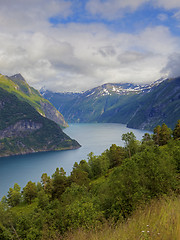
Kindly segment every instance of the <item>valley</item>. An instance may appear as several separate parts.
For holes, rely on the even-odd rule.
[[[56,93],[43,89],[40,91],[42,95],[52,103],[64,116],[66,121],[70,122],[99,122],[120,123],[127,124],[128,127],[141,129],[152,130],[156,126],[165,123],[173,129],[177,121],[180,117],[180,78],[176,78],[172,79],[160,79],[160,80],[148,85],[124,84],[115,84],[111,83],[103,85],[81,93],[61,92]]]

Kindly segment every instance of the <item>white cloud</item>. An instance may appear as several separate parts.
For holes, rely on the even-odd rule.
[[[180,8],[180,1],[178,0],[153,0],[154,5],[160,7],[162,7],[168,10],[173,9]]]
[[[143,4],[149,1],[149,0],[108,0],[104,1],[98,0],[90,0],[87,4],[86,8],[91,14],[99,16],[103,18],[111,20],[114,19],[119,18],[123,16],[125,12],[130,12],[134,11]]]
[[[180,52],[179,45],[179,39],[172,36],[168,28],[162,26],[151,28],[147,28],[136,34],[130,34],[114,32],[110,31],[104,24],[84,24],[76,23],[60,24],[53,28],[48,21],[49,17],[61,14],[65,17],[71,14],[71,6],[70,2],[61,0],[57,1],[36,0],[26,1],[21,0],[13,1],[8,0],[4,1],[0,1],[1,5],[0,12],[0,73],[8,75],[12,75],[19,72],[25,77],[29,84],[39,89],[45,85],[48,89],[56,91],[81,91],[108,82],[145,82],[152,81],[162,76],[161,70],[167,63],[173,52]],[[146,1],[133,1],[114,1],[115,6],[124,8],[128,7],[132,11]],[[117,13],[114,6],[111,13]],[[98,5],[101,2],[97,1]],[[40,8],[42,2],[44,3]],[[66,10],[64,14],[63,9]]]
[[[161,76],[160,70],[165,66],[169,55],[177,49],[178,40],[172,36],[166,27],[147,28],[138,34],[125,34],[112,32],[103,25],[89,24],[85,25],[79,24],[69,24],[65,26],[61,24],[58,28],[47,28],[45,32],[27,33],[20,33],[16,36],[11,34],[0,33],[0,68],[2,73],[10,75],[18,72],[22,73],[29,83],[35,87],[39,88],[45,85],[49,89],[60,91],[77,91],[84,90],[108,82],[143,82],[152,81]]]
[[[5,0],[0,0],[0,27],[1,31],[7,31],[7,29],[10,31],[15,32],[20,30],[23,31],[37,31],[46,28],[48,24],[49,26],[48,19],[51,17],[59,15],[60,16],[65,18],[71,14],[71,3],[70,1],[60,0],[50,0],[52,1],[46,0],[9,0],[3,1]]]
[[[169,77],[176,77],[180,76],[180,52],[178,53],[175,52],[169,56],[168,61],[165,67],[162,69],[162,73],[165,74]]]

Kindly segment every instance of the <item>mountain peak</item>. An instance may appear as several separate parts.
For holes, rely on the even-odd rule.
[[[15,80],[19,80],[25,82],[26,82],[23,76],[19,73],[17,74],[16,74],[12,76],[9,77],[10,79]]]

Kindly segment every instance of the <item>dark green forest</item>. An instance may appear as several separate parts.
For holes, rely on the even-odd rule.
[[[52,176],[48,176],[46,173],[42,174],[40,182],[36,183],[29,181],[23,189],[15,183],[13,187],[9,189],[7,196],[3,197],[0,203],[0,239],[6,240],[13,239],[62,239],[66,232],[82,228],[87,229],[95,229],[99,228],[107,221],[114,224],[125,221],[137,210],[139,206],[145,206],[153,199],[158,199],[164,196],[179,196],[180,190],[180,119],[173,131],[165,124],[155,127],[152,135],[146,133],[143,137],[141,141],[137,141],[135,135],[131,132],[121,135],[124,142],[124,148],[114,144],[100,155],[96,156],[91,152],[86,159],[74,164],[71,174],[67,177],[63,168],[57,168]]]

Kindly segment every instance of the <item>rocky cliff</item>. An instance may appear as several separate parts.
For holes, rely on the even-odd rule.
[[[48,118],[49,119],[50,119],[58,124],[63,127],[68,127],[68,125],[65,121],[63,115],[54,107],[53,106],[53,105],[49,103],[51,102],[40,101],[40,104],[42,109],[44,113],[44,116]]]

